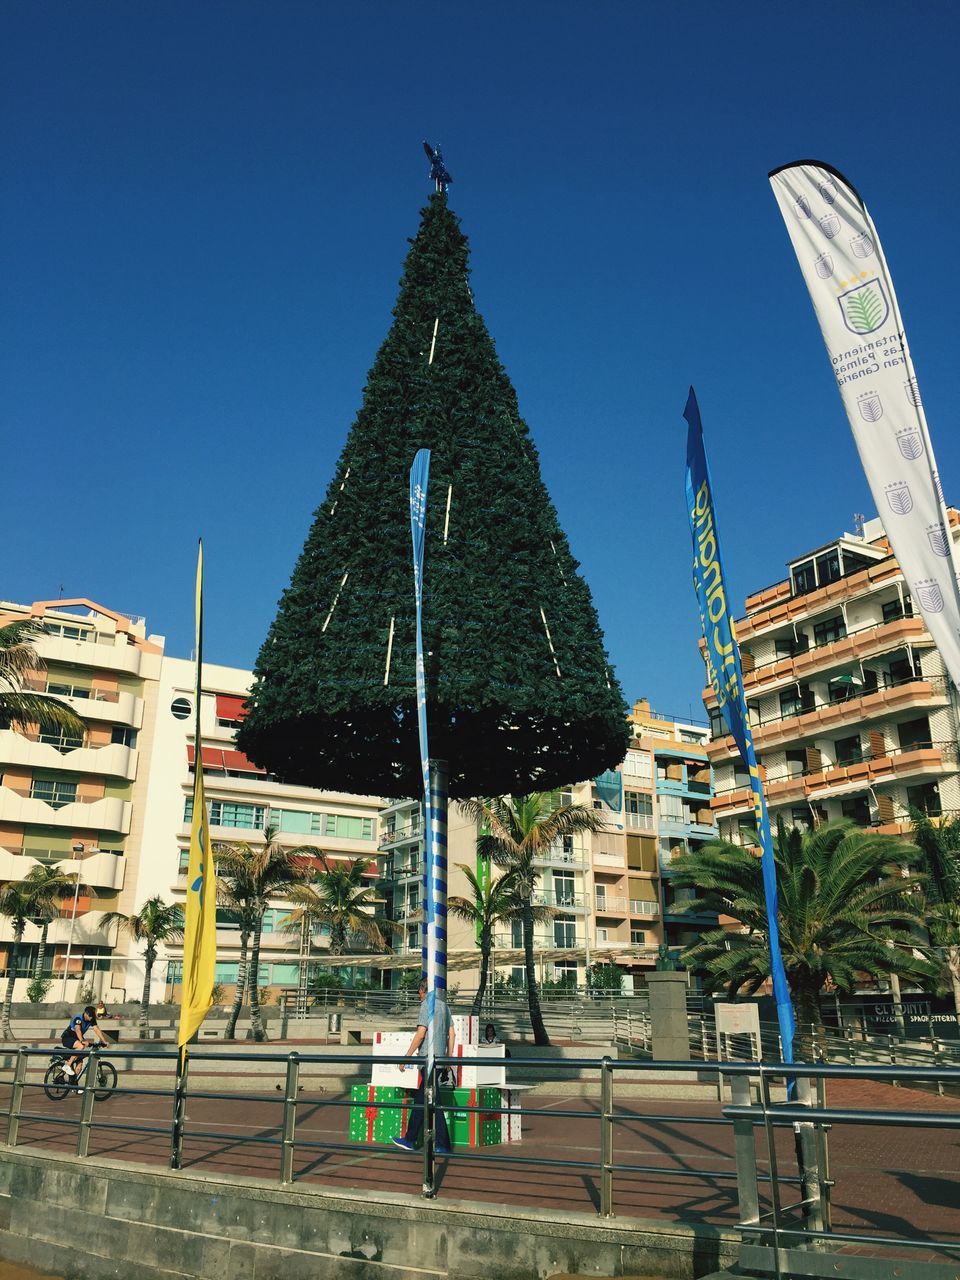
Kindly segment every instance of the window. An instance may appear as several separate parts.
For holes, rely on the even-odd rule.
[[[76,801],[77,797],[77,783],[54,778],[34,777],[31,783],[30,797],[40,800],[57,809]]]
[[[45,622],[42,627],[50,636],[59,636],[66,639],[72,639],[78,641],[93,642],[95,633],[91,629],[74,625],[50,622]]]
[[[54,730],[46,732],[41,731],[39,735],[39,741],[45,744],[52,745],[62,752],[67,752],[84,746],[83,736],[69,733],[64,730]]]
[[[809,830],[812,825],[812,820],[810,811],[807,806],[797,806],[790,810],[791,821],[793,826],[798,827],[803,830]]]
[[[747,703],[748,718],[751,726],[756,726],[762,723],[761,707],[759,701],[752,701]]]
[[[862,763],[863,754],[860,736],[856,734],[836,741],[835,745],[837,765],[845,767],[854,764]]]
[[[318,813],[312,813],[308,811],[290,810],[275,810],[271,809],[271,818],[280,831],[298,834],[312,834],[317,835],[321,834],[322,815]]]
[[[832,550],[818,557],[816,562],[818,583],[821,587],[838,580],[841,576],[840,565],[839,548],[833,548]]]
[[[609,929],[605,927],[598,927],[596,930],[596,940],[598,944],[608,942],[609,938]]]
[[[653,823],[653,807],[652,796],[641,793],[627,791],[625,795],[625,803],[626,823],[628,827],[639,829],[652,829]]]
[[[324,835],[345,838],[371,840],[373,836],[373,818],[357,817],[345,815],[326,814],[324,818]]]
[[[709,709],[710,731],[711,739],[716,740],[722,738],[728,733],[724,723],[722,713],[716,708]]]
[[[868,826],[871,820],[868,800],[864,796],[858,797],[849,797],[841,801],[841,813],[844,818],[851,819],[862,826]]]
[[[559,948],[572,947],[576,946],[576,924],[573,918],[558,915],[554,920],[554,945]]]
[[[913,613],[911,597],[907,594],[901,603],[899,596],[882,604],[882,619],[884,623],[894,621],[904,617],[912,617]]]
[[[903,751],[910,751],[922,749],[931,746],[931,731],[929,721],[925,715],[912,720],[902,723],[897,726],[898,737],[900,746]]]
[[[574,878],[572,873],[554,872],[553,876],[554,896],[554,904],[571,906],[575,904]]]
[[[114,725],[111,731],[111,743],[120,745],[131,748],[135,748],[137,740],[137,730],[132,728],[120,725]]]
[[[522,921],[516,920],[511,921],[511,947],[516,949],[523,948],[523,928]]]
[[[845,547],[842,549],[843,571],[845,576],[850,575],[868,567],[875,562]]]
[[[265,823],[266,809],[263,805],[246,804],[222,800],[212,800],[210,804],[210,821],[212,826],[222,826],[243,829],[262,829]],[[184,823],[192,822],[193,808],[193,797],[186,797],[184,808]]]
[[[792,568],[791,573],[792,586],[794,595],[800,595],[808,593],[816,589],[816,582],[814,562],[810,560]]]
[[[284,984],[296,984],[299,979],[299,966],[296,964],[284,963],[285,964],[276,963],[271,966],[271,984],[279,985]]]
[[[652,764],[650,752],[628,751],[621,768],[622,776],[648,781],[652,780]]]
[[[682,822],[684,818],[684,810],[682,800],[679,796],[661,795],[658,799],[659,816],[663,821]]]
[[[177,697],[171,704],[170,710],[172,715],[179,720],[183,720],[189,717],[193,709],[192,704],[186,697]]]
[[[808,685],[802,685],[791,686],[781,692],[779,696],[780,711],[783,718],[787,718],[798,715],[814,708],[814,697]]]
[[[801,775],[805,772],[807,765],[807,755],[805,750],[788,750],[786,753],[786,762],[788,775],[792,777]]]
[[[646,931],[642,929],[631,927],[630,935],[631,934],[630,940],[633,945],[645,945],[646,941]]]
[[[841,614],[815,624],[813,629],[814,633],[814,642],[817,647],[832,643],[845,637],[847,633],[844,618]]]

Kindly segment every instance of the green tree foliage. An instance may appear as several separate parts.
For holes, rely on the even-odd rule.
[[[242,935],[246,929],[252,941],[249,968],[246,974],[246,990],[250,1005],[254,1041],[262,1042],[267,1039],[261,1008],[260,989],[258,983],[263,919],[273,897],[288,897],[293,887],[302,883],[309,873],[305,859],[311,859],[316,851],[309,847],[287,848],[276,840],[277,828],[269,825],[264,831],[264,844],[255,846],[245,842],[217,845],[216,852],[218,875],[218,898],[238,914]],[[238,971],[237,994],[226,1032],[232,1037],[243,996],[242,972]],[[241,969],[245,960],[245,948],[241,937]]]
[[[443,193],[431,197],[406,262],[391,329],[376,356],[353,427],[257,663],[254,687],[237,745],[253,759],[289,781],[352,792],[412,796],[421,792],[416,717],[414,620],[408,477],[417,449],[431,449],[425,561],[424,631],[431,752],[449,763],[451,797],[543,790],[617,766],[627,747],[624,699],[607,660],[594,607],[540,475],[538,455],[468,284],[468,245]]]
[[[105,930],[115,923],[136,942],[144,945],[144,978],[139,1019],[139,1038],[146,1038],[149,1028],[149,1004],[152,970],[157,958],[160,945],[183,940],[183,912],[179,905],[166,903],[158,894],[145,901],[139,911],[128,915],[118,912],[105,913],[100,924]]]
[[[921,853],[921,865],[928,878],[926,888],[928,903],[926,921],[930,936],[932,955],[942,967],[942,974],[952,991],[956,1013],[960,1017],[960,819],[943,819],[936,823],[919,810],[911,810],[915,842]]]
[[[520,892],[518,876],[514,870],[509,870],[496,878],[479,879],[471,867],[465,864],[458,864],[466,877],[470,891],[470,897],[452,896],[448,899],[448,913],[475,926],[481,955],[481,963],[478,984],[471,1011],[475,1015],[480,1013],[488,979],[494,931],[498,925],[523,919],[524,900]],[[554,912],[548,907],[532,907],[534,923],[551,918]]]
[[[461,801],[461,809],[476,822],[481,833],[477,842],[478,851],[513,876],[522,922],[528,1006],[535,1043],[546,1047],[550,1043],[541,1012],[534,954],[534,926],[537,910],[534,899],[540,873],[537,863],[565,836],[584,831],[604,830],[605,824],[599,813],[582,805],[559,806],[557,794],[540,792],[513,797]]]
[[[39,864],[32,868],[23,881],[29,885],[34,907],[33,916],[40,922],[41,930],[39,945],[33,972],[34,979],[38,981],[42,977],[47,945],[49,925],[58,915],[65,899],[78,889],[76,875],[64,873],[55,866]]]
[[[33,673],[42,670],[44,665],[35,647],[36,641],[46,634],[42,624],[35,619],[21,619],[0,627],[0,726],[14,724],[19,726],[38,725],[41,730],[49,732],[61,731],[82,736],[85,731],[84,722],[67,705],[53,697],[25,690],[24,686]]]
[[[372,859],[339,860],[320,855],[321,870],[315,873],[311,882],[295,885],[288,894],[295,907],[288,918],[287,930],[298,933],[305,924],[310,934],[317,928],[327,927],[330,937],[329,954],[337,956],[344,954],[351,938],[379,947],[386,945],[381,922],[374,918],[374,912],[378,902],[375,888],[366,878]]]
[[[915,952],[922,899],[917,892],[922,878],[902,872],[917,860],[916,846],[899,838],[862,830],[850,820],[827,823],[811,832],[779,828],[775,842],[781,944],[784,966],[796,1012],[801,1046],[809,1053],[811,1028],[822,1034],[819,996],[828,980],[848,992],[866,975],[881,979],[890,972],[913,979],[931,978],[935,967]],[[705,972],[708,991],[726,991],[731,999],[741,991],[753,994],[770,976],[770,959],[760,858],[750,849],[718,840],[676,858],[671,866],[672,883],[697,895],[683,906],[686,912],[725,914],[741,924],[742,933],[720,928],[709,930],[682,954],[687,967]]]

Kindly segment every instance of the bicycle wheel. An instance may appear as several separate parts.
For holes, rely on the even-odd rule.
[[[94,1091],[97,1100],[102,1101],[110,1097],[112,1093],[116,1088],[118,1079],[117,1072],[113,1064],[107,1061],[102,1061],[97,1063],[97,1076]]]
[[[62,1068],[60,1064],[53,1063],[48,1068],[44,1076],[43,1085],[44,1091],[49,1099],[53,1101],[59,1101],[65,1098],[72,1089],[72,1085],[67,1082],[62,1073]]]

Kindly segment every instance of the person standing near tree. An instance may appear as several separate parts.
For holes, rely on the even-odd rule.
[[[443,992],[436,992],[434,1013],[434,1044],[439,1056],[452,1056],[456,1038],[449,1009]],[[423,1122],[425,1073],[421,1071],[418,1085],[412,1099],[411,1112],[406,1134],[392,1139],[393,1144],[406,1151],[415,1151],[420,1135]],[[419,987],[420,1005],[417,1027],[407,1051],[407,1057],[417,1056],[426,1037],[430,1016],[426,982],[422,980]],[[444,1155],[450,1154],[450,1140],[445,1115],[439,1106],[435,1109],[436,1123],[436,1154]],[[402,1064],[401,1071],[408,1069]]]

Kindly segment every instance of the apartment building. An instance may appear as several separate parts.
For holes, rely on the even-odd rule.
[[[201,759],[213,844],[243,842],[262,847],[266,828],[275,828],[277,842],[302,852],[304,865],[321,868],[321,854],[331,860],[369,858],[371,884],[377,879],[378,813],[383,800],[284,784],[237,752],[234,740],[252,680],[251,671],[205,663],[201,704]],[[137,886],[138,904],[156,893],[167,901],[184,902],[193,794],[195,707],[195,667],[189,660],[165,658],[158,682],[156,723],[144,807],[144,820]],[[327,931],[303,939],[287,930],[290,902],[280,896],[271,903],[264,920],[258,984],[276,990],[297,986],[302,959],[329,963]],[[228,988],[236,982],[239,959],[239,927],[233,914],[222,908],[217,914],[217,981]],[[170,945],[156,976],[157,994],[175,998],[182,973],[182,945]],[[363,976],[370,971],[363,959],[354,959],[347,965],[347,977]]]
[[[843,816],[888,833],[908,833],[911,805],[933,815],[960,811],[957,698],[933,641],[916,609],[879,520],[875,519],[790,562],[786,579],[748,595],[745,616],[736,623],[753,734],[772,820],[807,827]],[[715,793],[711,803],[722,838],[739,841],[742,827],[753,830],[749,784],[732,739],[725,734],[711,689],[703,691],[713,733],[707,751],[715,772]],[[951,535],[960,534],[960,515],[950,510]]]
[[[711,773],[705,750],[707,727],[656,715],[642,700],[628,718],[633,733],[630,748],[620,767],[597,778],[572,785],[561,793],[561,803],[586,805],[603,813],[605,830],[565,837],[536,862],[540,880],[535,903],[551,908],[550,918],[535,927],[535,951],[541,980],[585,984],[587,969],[598,960],[620,965],[628,987],[655,963],[660,945],[680,946],[705,922],[675,917],[679,903],[669,887],[669,864],[679,851],[716,836],[710,807]],[[423,884],[423,849],[421,808],[415,800],[393,803],[381,813],[381,885],[387,912],[395,922],[395,946],[411,966],[419,955]],[[455,809],[451,811],[449,893],[469,898],[470,891],[460,865],[477,866],[476,831]],[[477,980],[478,953],[472,928],[450,917],[449,967],[466,986]],[[494,934],[494,967],[501,977],[523,982],[522,927],[518,920]]]
[[[46,631],[35,646],[44,666],[24,681],[27,688],[57,696],[83,719],[83,733],[40,732],[37,726],[0,726],[0,882],[21,880],[38,864],[52,864],[75,881],[75,890],[48,929],[46,970],[54,976],[51,998],[73,997],[94,976],[99,981],[117,942],[116,929],[102,927],[104,912],[127,909],[137,871],[137,809],[145,777],[153,712],[163,656],[163,637],[146,635],[144,618],[126,615],[83,598],[20,604],[0,602],[0,625],[28,617],[38,620]],[[34,965],[41,932],[39,923],[28,923],[19,952],[16,997],[21,999]],[[10,920],[0,918],[0,965],[7,967],[13,938]]]

